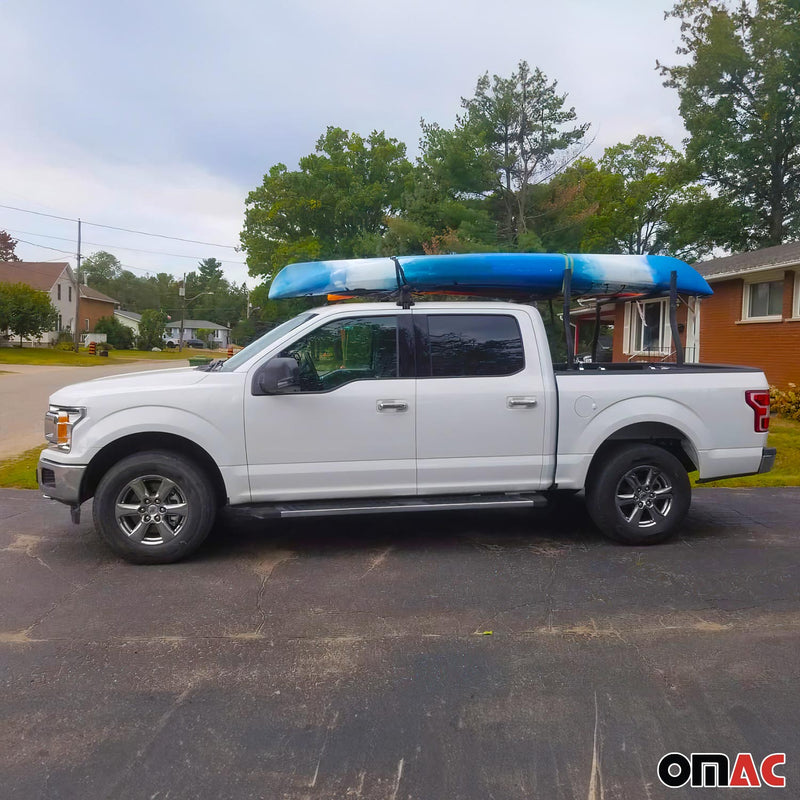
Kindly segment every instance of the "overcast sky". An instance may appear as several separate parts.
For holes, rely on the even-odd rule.
[[[293,168],[329,124],[366,134],[376,128],[404,141],[416,156],[420,117],[449,126],[483,71],[508,76],[522,58],[554,78],[596,140],[589,154],[639,134],[660,135],[677,146],[684,136],[674,91],[662,87],[655,59],[673,63],[678,39],[677,23],[662,16],[668,0],[396,0],[308,0],[298,3],[269,0],[98,2],[46,0],[0,0],[0,82],[4,97],[4,120],[0,130],[0,204],[73,218],[229,246],[225,248],[179,242],[83,226],[84,254],[106,248],[125,264],[143,271],[181,273],[194,267],[196,258],[214,256],[223,261],[229,278],[238,282],[247,278],[243,254],[235,252],[247,193],[258,185],[270,166],[280,161]],[[0,208],[0,226],[18,239],[75,253],[76,224]],[[70,260],[69,255],[20,242],[16,252],[26,260]]]

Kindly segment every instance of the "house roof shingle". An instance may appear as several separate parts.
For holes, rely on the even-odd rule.
[[[87,285],[82,284],[80,287],[80,291],[81,297],[88,299],[118,304],[118,301]]]
[[[11,283],[24,283],[35,289],[43,291],[49,291],[61,275],[70,265],[66,262],[33,262],[18,261],[14,262],[0,262],[0,282]]]
[[[133,320],[137,322],[141,320],[142,316],[140,313],[130,311],[121,309],[115,309],[115,315],[121,316]]]
[[[692,266],[706,278],[740,273],[790,264],[800,264],[800,242],[794,242],[775,246],[696,263]]]
[[[184,329],[190,329],[202,328],[222,330],[231,330],[227,326],[206,320],[198,320],[186,319],[184,322]],[[180,327],[180,318],[174,318],[169,322],[168,327]]]

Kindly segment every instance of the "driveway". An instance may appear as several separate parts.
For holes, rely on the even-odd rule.
[[[5,796],[25,798],[367,798],[438,800],[509,798],[636,800],[693,795],[660,786],[655,766],[667,752],[750,752],[758,761],[773,752],[785,752],[788,793],[797,793],[800,757],[800,539],[796,532],[800,490],[707,490],[698,490],[681,538],[654,548],[627,548],[609,543],[593,531],[579,502],[562,511],[362,517],[264,523],[242,512],[224,514],[206,547],[191,561],[164,567],[135,567],[113,559],[94,536],[89,512],[79,527],[70,525],[66,509],[25,491],[0,491],[0,663],[2,667],[0,761]],[[729,790],[707,790],[697,795],[729,798]]]
[[[188,366],[188,361],[167,361],[153,360],[93,367],[55,366],[0,364],[0,460],[13,456],[44,443],[43,434],[43,416],[47,409],[48,398],[56,390],[70,384],[106,376],[146,370],[182,367]]]

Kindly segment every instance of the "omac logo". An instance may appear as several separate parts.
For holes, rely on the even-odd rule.
[[[658,765],[658,777],[665,786],[672,788],[679,788],[688,784],[692,787],[702,788],[713,787],[765,787],[783,788],[787,784],[784,776],[776,774],[775,770],[786,762],[786,753],[773,753],[765,756],[758,767],[751,753],[740,753],[736,756],[732,766],[729,756],[719,753],[693,753],[689,756],[675,751],[662,757]]]

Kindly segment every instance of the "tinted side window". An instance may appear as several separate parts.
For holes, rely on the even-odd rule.
[[[524,368],[524,353],[521,333],[516,318],[508,315],[454,315],[428,315],[428,333],[431,377],[499,376],[514,374]]]
[[[370,316],[335,320],[312,331],[283,350],[280,357],[295,357],[300,367],[301,391],[306,392],[328,391],[355,380],[389,379],[398,377],[397,320],[395,316],[382,317]]]

